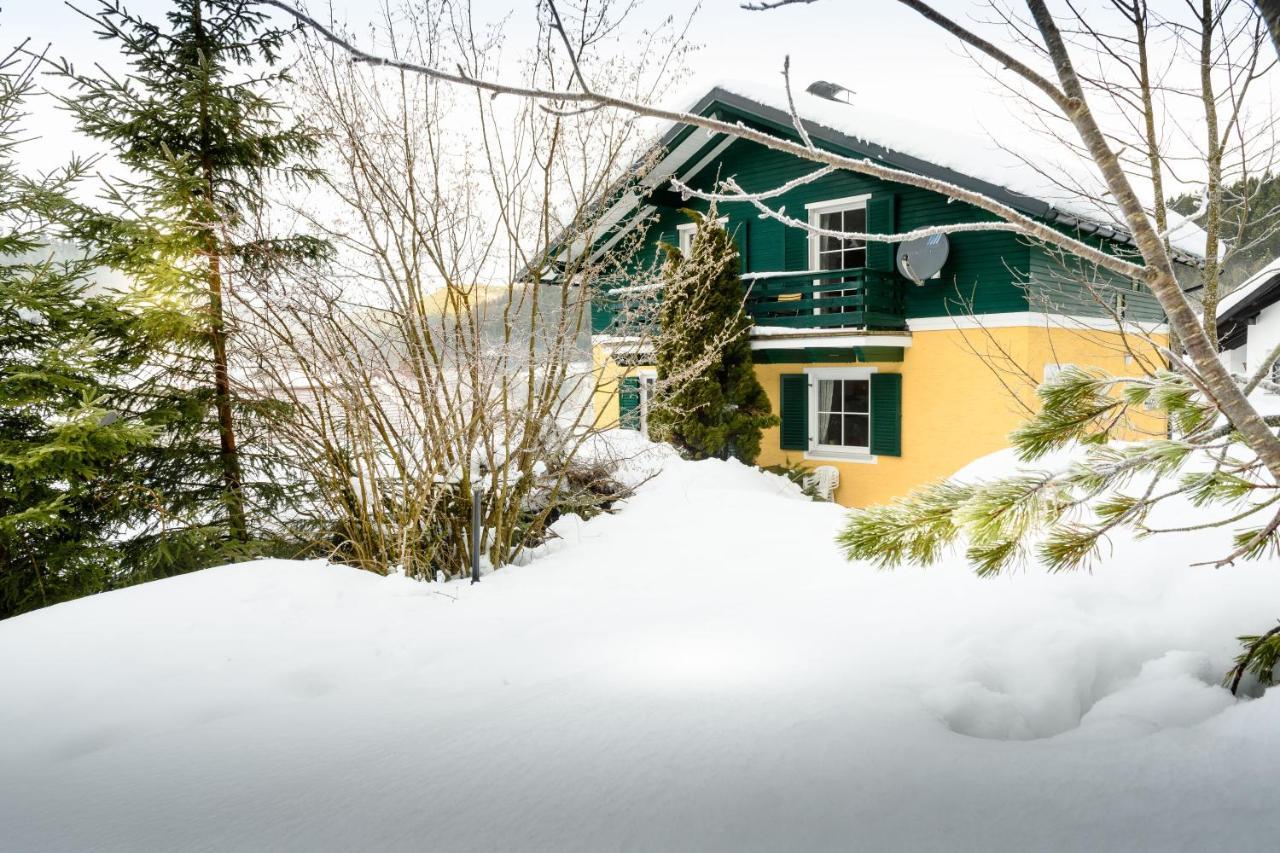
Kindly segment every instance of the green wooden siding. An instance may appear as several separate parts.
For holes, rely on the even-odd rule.
[[[902,375],[895,373],[873,373],[870,379],[870,404],[871,412],[870,435],[870,451],[871,455],[901,456],[902,386]]]
[[[784,450],[792,450],[807,451],[809,444],[809,433],[808,416],[809,410],[808,377],[802,373],[797,374],[783,374],[780,378],[780,448]]]
[[[1125,319],[1140,322],[1161,322],[1164,315],[1154,295],[1142,284],[1075,258],[1065,258],[1059,253],[1035,245],[1030,251],[1030,266],[1025,286],[1031,311],[1074,316],[1110,318],[1119,298],[1123,298]]]
[[[640,379],[635,376],[628,376],[620,379],[619,402],[619,427],[625,429],[640,430]]]
[[[942,317],[973,310],[979,313],[999,313],[1029,310],[1025,287],[1030,257],[1029,246],[1014,235],[1001,232],[974,232],[951,235],[951,256],[939,278],[918,286],[908,283],[905,295],[906,317]],[[786,215],[804,218],[806,204],[869,193],[868,229],[901,232],[928,225],[995,220],[989,214],[936,193],[842,171],[801,186],[769,202],[774,209],[785,208]],[[729,218],[731,228],[742,222],[748,229],[738,237],[740,249],[745,242],[744,271],[801,271],[810,269],[808,240],[805,231],[762,218],[749,203],[720,204],[719,213]],[[712,190],[717,180],[733,176],[747,192],[771,189],[819,168],[816,164],[739,139],[688,181],[693,187]],[[638,253],[636,264],[651,264],[658,256],[658,243],[678,244],[677,225],[688,221],[687,215],[675,207],[660,207],[647,226],[644,248]],[[868,252],[868,264],[891,268],[894,245],[873,243]],[[723,117],[759,127],[760,123],[726,108],[720,111]],[[607,311],[595,314],[592,331],[601,332],[608,321]],[[682,205],[705,213],[709,205],[691,198]]]
[[[950,258],[939,276],[920,285],[906,284],[904,302],[906,318],[929,318],[974,313],[979,315],[1036,311],[1089,316],[1106,316],[1083,281],[1099,277],[1095,269],[1085,275],[1066,267],[1042,247],[1009,232],[976,232],[950,234]],[[953,202],[941,194],[847,172],[838,172],[795,188],[769,202],[774,209],[784,209],[788,216],[804,219],[808,203],[868,194],[868,229],[902,233],[923,226],[997,220],[994,216],[962,202]],[[740,203],[720,204],[718,213],[729,218],[743,257],[743,272],[800,271],[810,269],[808,237],[802,229],[787,227],[773,219],[761,219],[752,204]],[[687,182],[698,189],[711,190],[719,180],[732,177],[748,192],[770,190],[820,168],[815,163],[744,140],[736,140]],[[644,243],[635,264],[651,264],[657,256],[659,242],[678,243],[676,226],[689,220],[676,206],[659,206],[646,229]],[[1123,292],[1129,319],[1155,321],[1162,317],[1154,298],[1144,289],[1104,275],[1113,305],[1115,293]],[[795,135],[791,128],[772,125],[720,103],[708,107],[727,120],[790,137]],[[873,243],[868,248],[868,267],[891,270],[895,244]],[[593,310],[593,332],[603,331],[612,317],[607,309]],[[1108,240],[1087,238],[1107,250],[1122,254],[1125,248]],[[691,198],[678,204],[706,213],[708,204]],[[709,139],[708,150],[721,138]]]
[[[746,219],[731,219],[725,226],[733,238],[740,258],[740,273],[752,272],[750,250],[750,231],[751,221]]]

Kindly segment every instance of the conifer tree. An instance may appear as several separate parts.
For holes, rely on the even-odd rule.
[[[35,62],[21,63],[12,55],[0,61],[0,618],[129,582],[120,547],[125,531],[152,508],[137,467],[156,432],[146,418],[128,410],[133,376],[143,363],[148,346],[137,316],[108,294],[90,292],[91,259],[50,244],[49,228],[72,207],[67,191],[91,164],[80,160],[37,180],[20,175],[12,160],[19,139],[24,97],[29,93]]]
[[[688,259],[668,245],[662,302],[659,312],[660,331],[654,348],[659,387],[667,384],[669,389],[651,410],[649,424],[653,436],[670,442],[693,459],[735,457],[752,465],[760,451],[762,429],[776,423],[766,393],[754,375],[749,339],[750,319],[745,315],[740,259],[732,236],[719,224],[714,209],[706,216],[687,210],[697,224]]]
[[[168,440],[155,464],[165,480],[164,499],[201,518],[183,549],[148,556],[176,565],[210,561],[200,554],[229,543],[240,548],[262,533],[250,523],[248,506],[267,510],[282,497],[281,487],[273,481],[270,442],[263,437],[273,403],[243,398],[234,388],[234,330],[227,300],[229,287],[253,288],[300,263],[314,263],[328,254],[325,242],[305,235],[263,235],[256,230],[269,218],[264,188],[269,181],[307,181],[319,175],[309,163],[319,144],[312,130],[288,117],[276,98],[287,77],[280,55],[290,33],[271,26],[264,12],[239,0],[175,0],[163,24],[148,21],[104,0],[94,14],[82,12],[131,67],[127,75],[81,73],[65,59],[59,69],[74,91],[65,101],[83,133],[106,142],[126,173],[106,184],[106,206],[83,221],[75,235],[97,251],[102,261],[132,279],[152,329],[172,341],[167,360],[159,367],[170,379],[162,392],[179,404],[180,415],[167,426]]]

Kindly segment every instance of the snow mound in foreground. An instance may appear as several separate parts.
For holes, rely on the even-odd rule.
[[[832,541],[844,511],[805,500],[791,483],[732,462],[684,462],[656,449],[650,461],[661,469],[617,515],[559,521],[555,540],[527,566],[491,574],[480,584],[423,584],[315,562],[266,561],[223,567],[71,603],[0,623],[0,826],[0,848],[23,850],[403,849],[408,850],[1152,849],[1259,848],[1280,829],[1265,780],[1280,756],[1280,694],[1237,703],[1216,682],[1232,656],[1236,632],[1267,627],[1280,613],[1280,572],[1270,563],[1213,571],[1188,564],[1221,554],[1221,535],[1114,541],[1112,553],[1092,574],[1049,575],[1033,570],[981,581],[958,562],[884,573],[843,561]]]

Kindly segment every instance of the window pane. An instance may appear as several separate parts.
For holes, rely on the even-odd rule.
[[[864,413],[868,412],[869,388],[869,382],[865,380],[844,380],[843,385],[843,412],[851,412]]]
[[[825,414],[819,413],[818,418],[819,428],[818,443],[828,445],[841,445],[841,414]]]
[[[845,446],[864,447],[868,446],[869,424],[869,415],[844,415],[844,442]]]
[[[865,208],[858,208],[845,211],[844,223],[843,230],[853,232],[866,232],[866,212]],[[860,244],[864,241],[858,240],[857,243]]]
[[[819,380],[818,411],[823,412],[841,411],[839,392],[840,380]]]

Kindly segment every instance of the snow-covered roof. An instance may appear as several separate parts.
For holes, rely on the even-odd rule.
[[[1280,256],[1267,264],[1219,301],[1217,312],[1219,344],[1224,351],[1234,349],[1247,343],[1247,327],[1253,318],[1280,300]]]
[[[952,127],[938,127],[901,114],[888,114],[857,104],[834,101],[800,90],[792,90],[796,109],[811,134],[837,143],[870,150],[873,155],[913,172],[928,164],[1006,191],[1016,198],[1001,198],[1017,207],[1049,220],[1074,225],[1079,218],[1089,231],[1100,230],[1102,236],[1127,241],[1128,234],[1117,211],[1074,187],[1102,187],[1084,163],[1046,154],[1034,138],[1021,140],[1023,150],[1018,150],[1018,141],[1003,139],[999,143]],[[787,125],[791,124],[785,91],[781,85],[739,80],[721,81],[689,107],[690,112],[703,112],[711,102],[729,95],[783,114]],[[1170,245],[1187,260],[1203,258],[1206,239],[1205,232],[1189,220],[1171,213]],[[814,130],[830,130],[837,138]]]
[[[1231,315],[1237,307],[1242,305],[1258,294],[1280,275],[1280,257],[1277,257],[1247,279],[1237,288],[1222,298],[1218,304],[1218,317],[1222,318]]]
[[[1007,139],[998,143],[951,127],[941,128],[904,116],[880,112],[852,103],[834,101],[802,91],[793,91],[796,108],[812,138],[874,158],[905,171],[928,175],[988,196],[1028,215],[1126,244],[1132,241],[1117,212],[1096,200],[1102,194],[1071,189],[1098,185],[1081,163],[1050,162],[1038,145],[1036,155],[1021,154]],[[624,190],[606,192],[601,200],[595,233],[606,236],[589,248],[581,238],[571,246],[554,239],[555,253],[561,259],[589,250],[598,256],[655,209],[649,194],[664,187],[672,177],[689,181],[735,141],[733,137],[715,133],[681,135],[688,125],[677,121],[667,125],[657,145],[666,152],[653,163],[647,155],[636,163],[649,163],[637,184]],[[782,86],[729,79],[717,83],[694,100],[686,94],[675,106],[690,114],[714,114],[717,103],[790,129],[793,125]],[[1170,211],[1171,226],[1168,238],[1176,260],[1194,265],[1203,261],[1206,233],[1195,223]],[[1023,149],[1032,150],[1036,140],[1023,140]]]

